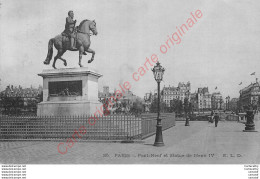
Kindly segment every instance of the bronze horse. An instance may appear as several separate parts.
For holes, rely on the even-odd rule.
[[[77,33],[76,38],[76,43],[75,47],[78,49],[73,51],[79,51],[79,67],[83,67],[81,63],[82,55],[85,52],[93,53],[92,54],[91,60],[87,62],[90,63],[94,60],[95,52],[95,51],[89,48],[91,43],[90,38],[90,31],[92,31],[93,35],[97,35],[98,34],[95,20],[92,21],[88,20],[83,20],[80,24],[76,29]],[[67,66],[67,64],[66,60],[62,58],[62,55],[68,50],[70,50],[70,43],[69,38],[60,34],[55,37],[50,39],[48,45],[48,52],[45,62],[44,60],[44,64],[48,65],[50,62],[52,58],[53,52],[53,44],[58,51],[57,55],[54,57],[53,68],[56,69],[55,64],[57,59],[59,59],[63,61],[65,66]]]

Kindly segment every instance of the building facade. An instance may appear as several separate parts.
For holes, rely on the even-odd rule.
[[[109,92],[109,88],[108,86],[104,86],[103,88],[103,92],[99,92],[98,98],[99,96],[99,101],[104,104],[106,103],[107,104],[106,106],[110,113],[128,113],[133,106],[133,105],[136,100],[141,100],[141,101],[143,100],[131,92],[133,91],[127,90],[123,93],[116,93],[116,91],[115,89],[113,93]]]
[[[238,104],[239,98],[232,98],[228,103],[228,109],[234,112],[236,112],[238,108]]]
[[[98,94],[99,101],[101,102],[107,98],[108,98],[113,95],[112,94],[112,93],[109,92],[109,87],[107,86],[103,86],[103,91],[99,91]]]
[[[179,92],[178,88],[174,87],[170,87],[171,86],[167,87],[163,87],[162,94],[162,98],[161,98],[164,103],[165,103],[167,107],[170,107],[171,101],[175,99],[178,100],[180,99],[180,90]]]
[[[210,110],[212,108],[211,103],[211,94],[209,92],[208,87],[203,87],[205,88],[198,88],[198,109],[201,110],[208,109]]]
[[[212,107],[213,111],[215,109],[224,109],[224,101],[221,93],[219,92],[214,92],[212,95],[211,99],[212,103]]]
[[[190,97],[190,101],[192,106],[193,111],[197,111],[198,109],[198,96],[196,92],[195,93],[191,93]]]
[[[209,110],[211,110],[212,106],[211,105],[211,94],[209,92],[208,87],[204,87],[202,88],[198,88],[198,90],[194,93],[191,94],[191,101],[194,111]]]
[[[244,108],[243,107],[248,105],[251,104],[259,104],[260,94],[260,86],[258,81],[257,78],[255,83],[252,83],[248,86],[240,90],[239,104],[240,108]]]
[[[183,102],[184,102],[184,99],[187,98],[188,98],[190,102],[190,96],[191,86],[190,82],[187,82],[186,84],[183,82],[181,82],[179,83],[177,88],[179,89],[179,97],[180,95],[179,99]]]
[[[170,107],[171,101],[174,100],[182,100],[180,101],[184,102],[184,99],[187,98],[190,100],[190,94],[191,86],[190,82],[188,82],[185,84],[184,82],[180,82],[178,85],[178,87],[171,86],[167,87],[164,86],[161,93],[162,94],[162,98],[161,98],[164,103],[165,103],[167,107]]]

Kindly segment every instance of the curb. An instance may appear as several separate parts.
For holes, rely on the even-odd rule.
[[[140,140],[77,140],[77,142],[84,143],[84,142],[89,143],[118,143],[145,143],[144,141]],[[66,142],[66,140],[62,139],[52,139],[54,140],[50,139],[10,139],[12,140],[8,139],[0,139],[1,142],[18,142],[23,141],[27,142],[26,141],[30,142],[34,141],[35,142]]]

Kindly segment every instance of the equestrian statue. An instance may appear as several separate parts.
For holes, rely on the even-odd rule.
[[[62,58],[62,56],[67,50],[72,51],[79,51],[79,67],[83,67],[81,63],[82,55],[87,55],[86,51],[87,52],[92,53],[92,58],[87,62],[90,63],[94,60],[95,52],[95,51],[89,48],[91,43],[90,38],[91,34],[90,31],[94,34],[92,35],[96,35],[98,34],[95,20],[91,21],[92,20],[83,20],[76,28],[76,20],[73,20],[74,16],[73,10],[68,12],[68,16],[66,19],[65,29],[61,34],[56,36],[56,37],[50,39],[48,45],[48,53],[46,58],[44,62],[46,65],[50,64],[53,54],[53,45],[58,50],[57,54],[54,58],[53,65],[52,65],[54,69],[56,69],[55,64],[57,59],[58,59],[62,60],[65,66],[67,66],[67,64],[66,60]]]

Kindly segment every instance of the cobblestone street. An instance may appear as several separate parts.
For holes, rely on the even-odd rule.
[[[165,147],[156,147],[152,146],[154,141],[155,135],[144,140],[143,143],[116,143],[84,142],[78,142],[63,155],[58,153],[57,146],[60,142],[27,141],[0,142],[0,163],[5,164],[13,163],[26,164],[119,164],[127,163],[142,164],[155,163],[160,164],[164,163],[175,164],[229,164],[260,163],[260,132],[243,132],[244,128],[244,124],[235,122],[220,122],[216,129],[213,123],[195,121],[191,121],[189,127],[184,126],[184,121],[177,121],[176,126],[163,132]],[[256,121],[256,130],[260,131],[260,122]]]

